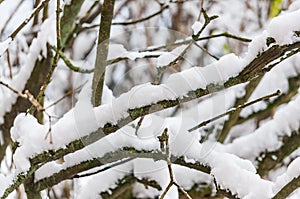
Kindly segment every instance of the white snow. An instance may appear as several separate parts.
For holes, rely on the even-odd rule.
[[[300,11],[299,9],[297,10],[292,12],[284,13],[279,16],[272,19],[268,27],[267,26],[267,30],[270,36],[274,38],[278,44],[282,45],[283,44],[289,44],[294,42],[299,41],[299,38],[294,37],[294,31],[299,31],[300,29],[300,25],[298,20],[300,17]]]
[[[300,111],[300,95],[295,99],[288,103],[288,105],[282,108],[276,112],[273,119],[269,121],[264,124],[254,132],[250,134],[236,139],[232,143],[225,145],[225,150],[230,153],[236,154],[240,157],[248,159],[253,160],[253,158],[258,157],[261,152],[277,150],[282,144],[279,137],[287,135],[291,135],[292,131],[299,129]]]
[[[273,193],[272,188],[274,184],[266,180],[261,179],[259,175],[255,171],[254,167],[250,171],[246,169],[245,165],[241,165],[239,161],[233,161],[233,157],[235,160],[235,157],[230,154],[218,154],[217,157],[210,157],[215,159],[213,163],[213,168],[210,173],[216,178],[217,183],[221,185],[222,188],[231,190],[232,193],[237,194],[240,198],[255,199],[261,199],[270,198]],[[248,165],[251,166],[251,164]]]
[[[192,26],[193,34],[198,34],[198,33],[201,29],[203,27],[203,23],[202,23],[199,21],[195,21],[193,25]]]
[[[146,52],[128,51],[123,45],[119,44],[110,44],[109,47],[108,56],[108,60],[112,60],[118,58],[129,58],[130,60],[134,60],[138,58],[142,58],[146,56],[158,56],[166,54],[166,52],[161,52],[157,51],[153,52],[144,51]]]
[[[162,54],[162,55],[157,58],[157,67],[160,67],[167,66],[173,61],[186,49],[187,45],[184,45],[180,46],[167,53]]]
[[[274,189],[275,193],[277,193],[279,191],[287,184],[292,180],[300,176],[300,157],[297,157],[296,159],[292,161],[288,167],[286,172],[283,174],[277,177],[276,181],[276,185]]]
[[[108,170],[95,175],[84,185],[81,188],[77,196],[75,197],[78,199],[90,199],[99,198],[99,193],[107,191],[109,192],[109,190],[115,188],[117,185],[118,180],[120,180],[130,173],[130,172],[132,168],[132,164],[133,163],[129,162],[119,166],[112,170]],[[106,179],[104,180],[98,180],[100,179]]]
[[[3,194],[5,190],[8,186],[10,182],[8,178],[2,174],[0,172],[0,183],[1,181],[0,186],[0,195],[4,195]]]
[[[169,130],[171,153],[178,156],[183,156],[188,160],[197,161],[212,168],[210,176],[215,177],[217,184],[244,199],[262,199],[269,198],[278,190],[293,178],[299,175],[300,158],[298,158],[288,167],[287,172],[277,179],[275,186],[271,181],[262,179],[256,173],[255,165],[249,160],[254,160],[261,152],[278,149],[281,145],[280,136],[290,135],[292,131],[299,129],[300,111],[300,96],[299,96],[276,112],[273,119],[267,122],[254,132],[237,139],[231,144],[221,145],[209,140],[200,145],[200,133],[189,133],[187,130],[201,120],[226,110],[232,105],[233,98],[241,93],[235,95],[233,90],[228,89],[226,94],[219,94],[201,102],[188,113],[180,113],[176,116],[163,118],[156,115],[147,115],[136,136],[135,129],[128,125],[121,128],[116,132],[100,139],[82,149],[64,156],[64,163],[52,162],[47,163],[38,170],[35,175],[35,180],[40,180],[64,169],[94,158],[103,158],[105,154],[119,150],[123,147],[133,147],[137,150],[160,150],[157,138],[167,126]],[[203,67],[196,67],[173,74],[162,85],[154,85],[147,83],[136,86],[129,91],[115,99],[109,89],[105,88],[109,94],[104,105],[94,108],[91,103],[91,81],[85,85],[78,97],[78,101],[75,106],[52,126],[53,145],[49,143],[49,139],[44,139],[50,124],[40,125],[33,116],[22,113],[17,116],[11,131],[11,138],[20,143],[13,157],[17,172],[26,172],[30,166],[29,159],[44,151],[64,148],[68,143],[94,132],[108,123],[117,124],[120,120],[129,116],[128,110],[147,105],[152,105],[159,101],[179,99],[187,95],[189,91],[193,91],[200,88],[205,89],[212,84],[222,85],[228,78],[236,76],[259,52],[267,49],[266,40],[268,36],[273,36],[280,45],[294,42],[293,30],[300,30],[295,17],[299,18],[300,12],[296,11],[280,16],[272,20],[267,30],[257,37],[250,43],[247,53],[242,58],[232,54],[225,55],[218,61]],[[116,182],[129,173],[133,173],[135,177],[141,178],[146,177],[158,181],[164,189],[169,181],[169,179],[165,161],[157,161],[141,158],[124,164],[91,177],[89,182],[80,191],[78,198],[96,198],[100,192],[116,187]],[[55,43],[55,29],[48,30],[47,27],[55,27],[55,18],[53,17],[43,24],[37,39],[33,41],[28,54],[28,59],[19,74],[9,84],[21,91],[32,70],[34,63],[39,57],[41,51],[44,56],[46,54],[46,42]],[[185,49],[185,45],[179,47],[170,52],[145,52],[129,51],[121,44],[111,44],[109,52],[109,59],[124,57],[134,60],[149,55],[159,55],[157,66],[166,66],[172,61]],[[279,87],[287,91],[287,78],[296,75],[299,68],[292,68],[294,60],[290,59],[286,64],[286,68],[279,65],[273,70],[261,81],[267,83],[260,86],[253,97],[264,95],[265,91],[269,91]],[[189,171],[186,179],[184,175],[186,171],[178,166],[174,166],[178,181],[186,188],[190,187],[202,177],[193,171]],[[0,116],[4,115],[17,97],[2,87],[0,97],[4,99],[0,106]],[[178,198],[178,191],[173,186],[165,198]],[[4,175],[0,174],[0,181],[5,183],[0,185],[0,193],[7,186]],[[291,18],[296,20],[289,21],[283,29],[277,27],[281,23]],[[196,22],[193,26],[194,33],[198,30],[201,24]],[[0,45],[3,49],[7,48],[9,41],[5,41]],[[279,84],[273,83],[278,79],[285,79]],[[217,108],[213,108],[214,102],[219,103]],[[260,105],[254,110],[258,110],[265,105]],[[203,179],[209,181],[210,177]],[[198,114],[196,119],[194,114]]]
[[[176,95],[185,94],[189,91],[198,89],[199,88],[205,89],[207,85],[211,84],[215,84],[222,85],[229,77],[233,77],[237,75],[242,69],[245,65],[244,60],[233,54],[229,54],[224,56],[218,61],[208,65],[204,67],[194,67],[190,69],[182,71],[182,72],[171,75],[167,80],[166,84]]]
[[[36,60],[41,58],[40,53],[46,56],[47,50],[46,46],[47,42],[51,44],[55,44],[55,17],[54,15],[46,20],[41,27],[41,31],[38,34],[37,38],[34,38],[31,45],[24,64],[18,74],[14,76],[13,80],[1,78],[1,80],[8,84],[15,89],[21,92],[24,88],[26,82],[30,76],[35,64]],[[17,98],[17,95],[2,86],[0,88],[0,99],[6,99],[1,101],[0,106],[0,124],[3,123],[3,117],[6,112],[10,111],[11,107],[15,102]]]
[[[234,155],[222,152],[217,152],[215,149],[215,143],[206,142],[202,146],[198,141],[198,135],[194,134],[188,133],[180,123],[173,118],[170,118],[165,124],[161,124],[154,121],[151,123],[169,128],[170,144],[172,154],[180,156],[183,155],[190,159],[196,160],[210,166],[212,169],[212,174],[216,179],[220,186],[226,189],[230,189],[234,194],[237,193],[240,197],[251,198],[267,198],[273,194],[272,189],[273,183],[263,180],[257,175],[254,167],[250,161],[241,159]],[[157,130],[152,135],[145,137],[147,139],[140,139],[134,136],[134,128],[127,126],[115,133],[110,135],[87,147],[86,150],[81,150],[69,155],[64,158],[64,162],[61,168],[65,168],[77,164],[82,161],[90,159],[94,157],[101,157],[106,153],[112,150],[113,151],[124,146],[132,146],[138,149],[153,150],[159,149],[159,143],[156,137],[161,130]],[[157,180],[164,188],[168,181],[167,174],[161,174],[166,168],[166,162],[162,161],[158,162],[154,162],[150,159],[139,159],[134,161],[134,173],[136,177],[146,177]],[[41,175],[35,177],[40,178],[48,176],[58,171],[59,166],[51,166],[48,167],[48,173],[44,172],[36,172]],[[195,178],[185,181],[185,187],[192,186]],[[140,134],[149,131],[153,128],[142,128]],[[175,192],[169,192],[174,197]],[[104,185],[102,186],[106,187],[109,185]],[[98,192],[98,189],[93,190]]]
[[[267,31],[263,31],[260,35],[258,35],[252,39],[248,46],[248,50],[245,56],[245,59],[249,62],[259,55],[257,54],[267,49],[266,39],[268,35]]]
[[[25,142],[21,142],[21,147],[16,149],[28,153],[23,157],[27,158],[31,157],[43,150],[50,149],[57,149],[82,136],[94,131],[108,123],[116,124],[119,120],[128,116],[128,110],[146,105],[150,105],[162,100],[169,100],[184,97],[190,90],[195,90],[200,88],[205,89],[208,84],[222,84],[230,77],[237,75],[243,68],[246,65],[247,61],[233,54],[229,54],[224,56],[218,61],[211,64],[205,67],[196,67],[171,75],[167,80],[165,84],[157,85],[153,85],[149,83],[139,85],[134,87],[128,92],[113,100],[110,104],[106,104],[96,108],[92,108],[90,101],[90,92],[88,89],[84,89],[79,100],[74,109],[71,110],[52,127],[53,140],[54,144],[50,146],[48,145],[39,148],[33,153],[30,145]],[[14,127],[13,131],[19,131],[29,125],[37,126],[33,120],[24,124],[24,122],[19,122],[25,117],[21,115],[16,121]],[[116,52],[119,55],[128,51],[121,45],[113,45],[110,47],[115,48],[112,52]],[[39,133],[40,137],[39,139],[44,140],[45,133]],[[18,141],[25,138],[20,137],[14,138]],[[176,51],[182,51],[183,47],[173,50]],[[25,135],[31,137],[31,134]],[[18,136],[18,132],[14,133]],[[62,132],[66,132],[62,136]],[[44,143],[43,141],[36,143]]]

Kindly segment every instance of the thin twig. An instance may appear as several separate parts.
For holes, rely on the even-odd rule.
[[[139,50],[139,52],[151,51],[155,51],[166,48],[167,47],[172,47],[181,45],[190,43],[192,41],[198,41],[207,40],[220,37],[225,37],[230,38],[244,42],[251,42],[252,40],[248,38],[240,37],[237,36],[229,33],[227,32],[223,32],[223,33],[212,35],[196,38],[194,39],[190,38],[182,40],[176,41],[174,43],[170,43],[158,46],[154,46]]]
[[[169,8],[169,5],[166,5],[162,6],[160,10],[146,17],[135,20],[130,21],[126,22],[113,22],[112,25],[129,25],[138,23],[151,19],[151,18],[156,16],[163,12],[165,9]]]
[[[51,126],[52,128],[52,117],[45,111],[44,110],[45,113],[48,117],[49,121],[49,125],[48,130],[44,138],[46,141],[49,135],[50,138],[49,143],[52,144],[53,144],[53,140],[51,130],[52,130]]]
[[[16,13],[21,6],[24,1],[21,0],[21,2],[20,0],[18,4],[17,2],[17,5],[11,13],[11,14],[4,24],[0,33],[0,35],[4,35],[3,34],[12,18],[16,15]]]
[[[109,165],[109,166],[103,168],[96,171],[80,175],[79,174],[72,177],[75,178],[79,178],[91,176],[102,172],[106,170],[110,169],[114,167],[125,163],[130,161],[134,159],[135,158],[130,157],[128,158],[127,158],[124,160],[119,161]]]
[[[129,25],[136,24],[142,22],[143,22],[152,18],[162,13],[165,9],[169,8],[169,5],[164,5],[160,10],[146,17],[135,20],[133,20],[125,22],[112,22],[112,25]],[[83,29],[90,29],[95,28],[100,26],[100,24],[95,24],[93,25],[87,26]]]
[[[109,65],[117,63],[121,61],[127,60],[131,60],[127,57],[119,57],[114,59],[108,60],[107,61],[107,65]],[[160,56],[159,54],[152,54],[154,55],[149,54],[151,55],[146,55],[142,57],[136,57],[136,59],[152,58],[156,58]]]
[[[16,94],[22,98],[23,98],[27,99],[27,95],[20,92],[12,87],[6,83],[5,83],[2,81],[0,81],[0,84],[6,87]]]
[[[98,5],[99,5],[99,0],[95,0],[94,2],[84,15],[80,20],[79,24],[81,24],[88,19],[88,18],[92,12],[94,8]]]
[[[59,50],[60,52],[61,44],[61,35],[60,30],[61,32],[60,25],[60,14],[61,10],[60,9],[60,5],[59,0],[57,0],[56,17],[56,31],[57,49],[58,49],[55,54],[52,64],[44,82],[37,96],[37,100],[39,101],[43,98],[45,91],[47,87],[51,81],[51,78],[57,65],[60,56],[58,52]]]
[[[141,116],[140,120],[139,120],[135,129],[135,135],[139,134],[138,133],[138,131],[140,127],[141,126],[145,116]]]
[[[69,91],[63,96],[51,104],[46,107],[45,110],[48,109],[53,106],[57,104],[61,101],[66,97],[76,92],[82,88],[87,82],[87,81],[78,87],[74,89]]]
[[[124,7],[125,6],[132,0],[124,0],[126,1],[122,1],[122,4],[121,1],[119,5],[114,11],[114,15],[117,16],[121,13],[120,12]]]
[[[206,53],[213,58],[218,61],[219,59],[220,58],[214,55],[206,49],[195,42],[193,44],[197,46],[199,48],[204,52]]]
[[[188,199],[192,199],[186,191],[175,181],[174,174],[172,168],[172,164],[171,159],[169,141],[168,130],[169,129],[165,128],[161,136],[158,136],[159,141],[160,141],[162,149],[163,152],[164,150],[166,153],[166,159],[169,173],[170,179],[170,181],[168,185],[159,198],[162,199],[163,199],[169,190],[172,186],[173,185],[175,185]],[[162,146],[163,145],[164,143],[164,146]],[[164,149],[165,146],[165,150]]]
[[[183,187],[178,184],[179,183],[174,182],[173,183],[179,190],[180,191],[184,194],[186,198],[191,199],[193,198],[183,189]]]
[[[61,38],[60,23],[60,15],[61,11],[60,0],[57,0],[56,18],[56,28],[57,44],[57,49],[60,50],[61,48]]]
[[[185,57],[182,57],[185,55],[187,51],[193,43],[192,40],[185,49],[172,61],[168,64],[164,66],[162,66],[157,68],[157,76],[153,84],[158,85],[162,77],[162,76],[166,69],[176,64]]]
[[[50,0],[46,0],[44,1],[34,10],[32,14],[21,23],[17,28],[9,37],[13,40],[16,36],[23,28],[24,27],[25,27],[32,18],[39,13],[41,9],[42,9],[47,5]]]
[[[211,35],[203,37],[195,38],[195,42],[196,41],[206,40],[219,37],[225,37],[234,39],[245,42],[251,42],[252,40],[248,38],[242,37],[237,36],[229,33],[227,32],[223,32],[223,33]]]
[[[195,34],[191,37],[196,41],[197,40],[203,31],[207,26],[209,24],[215,19],[219,17],[217,15],[209,16],[207,15],[206,11],[202,8],[201,7],[201,12],[203,13],[205,21],[203,25],[199,31],[197,31],[199,32]]]
[[[172,187],[173,183],[171,182],[170,181],[168,185],[159,198],[159,199],[163,199],[167,193],[170,188]]]
[[[12,66],[10,58],[10,54],[9,49],[6,50],[7,54],[7,61],[9,68],[9,76],[11,80],[13,77],[12,70]]]
[[[228,111],[210,119],[206,120],[190,129],[187,131],[191,132],[201,127],[205,126],[210,123],[227,115],[251,105],[261,101],[267,100],[272,97],[280,95],[280,90],[275,91],[277,92],[271,94],[257,99],[244,104],[243,104],[231,109]]]
[[[56,47],[51,45],[50,47],[56,52],[59,54],[60,58],[62,58],[62,59],[68,68],[75,72],[84,73],[91,73],[95,70],[93,69],[83,69],[79,67],[72,64],[70,60],[70,59],[67,58],[62,51],[57,49]]]
[[[204,10],[204,0],[201,0],[201,6],[199,15],[197,19],[199,22],[200,18],[201,20],[202,10]]]

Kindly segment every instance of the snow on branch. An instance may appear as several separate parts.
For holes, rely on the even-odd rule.
[[[79,153],[83,149],[91,146],[98,141],[102,141],[122,128],[139,117],[169,108],[204,96],[248,81],[269,71],[284,60],[300,52],[300,42],[298,37],[290,33],[300,29],[299,24],[293,21],[286,26],[284,30],[278,30],[277,23],[283,23],[290,18],[300,17],[300,12],[296,11],[274,19],[266,32],[252,41],[249,46],[248,52],[243,58],[232,54],[225,55],[218,61],[204,67],[196,67],[171,75],[164,84],[156,85],[148,83],[135,86],[128,92],[113,100],[111,104],[105,104],[95,108],[90,104],[91,92],[88,83],[80,94],[78,104],[52,127],[53,144],[48,143],[44,138],[47,128],[39,124],[33,116],[21,114],[16,118],[12,132],[12,138],[20,146],[15,150],[14,158],[18,173],[16,179],[6,190],[4,196],[5,197],[23,182],[25,178],[47,163],[67,156],[72,153]],[[273,194],[273,183],[260,178],[251,162],[238,157],[256,157],[262,150],[278,148],[278,136],[290,135],[291,131],[299,129],[299,97],[277,112],[274,119],[257,130],[254,134],[237,139],[232,145],[225,146],[226,152],[212,150],[210,143],[200,144],[196,138],[184,129],[179,129],[170,146],[171,155],[182,156],[201,162],[210,167],[211,174],[222,189],[227,189],[240,197],[251,198],[270,198]],[[138,144],[132,140],[132,143],[125,143],[136,149],[146,147],[154,151],[157,142],[149,144]],[[249,142],[252,138],[268,132],[276,133],[269,140],[259,139],[255,141]],[[293,117],[288,120],[283,120],[287,113],[293,113]],[[253,145],[251,151],[243,146]],[[102,155],[109,152],[104,146]],[[239,150],[230,151],[236,146]],[[119,176],[115,179],[119,179],[125,176]],[[251,181],[248,187],[244,186]],[[198,153],[200,148],[203,153]],[[229,153],[236,153],[238,156]],[[26,74],[32,72],[28,70]],[[272,43],[268,42],[271,38]],[[276,121],[276,130],[274,127]],[[189,143],[188,148],[185,147]]]
[[[279,148],[282,143],[280,137],[286,136],[291,136],[293,131],[299,132],[300,124],[299,122],[300,118],[300,96],[298,95],[296,99],[291,101],[288,105],[282,108],[275,113],[274,118],[263,125],[259,128],[253,133],[236,139],[232,143],[225,145],[225,150],[230,153],[236,154],[240,157],[248,159],[252,159],[260,156],[260,154],[266,151],[273,151]]]
[[[34,67],[37,59],[40,59],[41,55],[46,57],[47,51],[47,43],[55,43],[55,17],[51,17],[43,23],[41,27],[41,31],[38,33],[37,38],[34,38],[28,52],[26,56],[26,60],[19,73],[15,76],[13,80],[1,78],[1,82],[3,80],[9,85],[14,88],[18,91],[21,92],[24,88],[28,79],[29,78]],[[0,88],[0,97],[2,102],[0,105],[0,125],[4,122],[3,118],[6,112],[10,111],[11,107],[16,101],[18,96],[12,92],[2,88]]]
[[[300,164],[300,157],[299,157],[292,161],[288,167],[286,172],[278,177],[277,176],[275,187],[275,192],[277,192],[275,196],[274,195],[274,199],[285,198],[290,195],[290,193],[294,191],[294,189],[299,187],[300,181],[300,174],[299,170]]]

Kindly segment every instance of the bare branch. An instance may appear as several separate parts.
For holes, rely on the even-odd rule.
[[[33,12],[30,16],[23,21],[17,28],[9,37],[12,38],[12,41],[16,36],[28,23],[32,18],[40,12],[40,10],[41,10],[48,4],[50,0],[44,0]]]
[[[231,114],[237,111],[246,107],[254,104],[258,102],[267,100],[271,98],[272,97],[280,95],[280,91],[278,89],[277,92],[265,96],[249,102],[238,106],[234,108],[233,108],[228,111],[210,119],[206,120],[190,129],[187,131],[191,132],[210,123],[225,116],[229,114]]]
[[[66,57],[62,51],[57,49],[55,46],[51,46],[51,48],[57,52],[64,62],[68,68],[75,72],[84,73],[91,73],[95,70],[93,69],[83,69],[79,67],[72,64],[70,60]]]
[[[126,22],[113,22],[112,25],[130,25],[138,23],[143,22],[152,18],[162,13],[164,10],[169,8],[169,5],[165,5],[163,6],[162,6],[160,10],[146,17],[135,20],[130,21]]]

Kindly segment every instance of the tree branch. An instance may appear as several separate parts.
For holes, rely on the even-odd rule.
[[[59,149],[55,150],[46,151],[34,157],[30,160],[33,168],[36,165],[46,164],[44,163],[55,160],[62,157],[67,154],[74,152],[83,148],[90,144],[95,142],[106,135],[110,134],[116,131],[130,122],[141,116],[156,112],[164,109],[178,105],[209,94],[212,89],[210,84],[209,88],[204,89],[200,88],[189,92],[184,96],[179,97],[173,100],[168,100],[162,99],[154,105],[147,105],[137,108],[127,110],[128,116],[119,120],[117,124],[107,123],[102,127],[86,136],[85,136],[80,139],[71,142],[64,147]],[[213,85],[213,91],[216,92],[224,88],[226,88],[248,81],[252,79],[258,75],[261,75],[269,71],[264,69],[264,65],[265,66],[276,59],[274,58],[279,58],[287,52],[295,49],[299,50],[300,42],[298,42],[289,45],[277,46],[280,50],[276,50],[274,51],[269,49],[262,53],[263,56],[258,56],[248,65],[245,68],[240,74],[235,77],[230,78],[222,85]],[[287,54],[289,57],[297,53],[295,52]],[[266,52],[270,52],[270,56],[266,56]],[[249,67],[254,71],[248,72]]]
[[[32,164],[51,161],[62,157],[67,154],[83,148],[88,145],[95,142],[104,136],[112,133],[136,119],[136,118],[159,111],[161,110],[179,105],[180,103],[184,103],[192,100],[198,98],[202,97],[208,94],[212,91],[216,92],[222,89],[226,88],[242,83],[246,82],[253,78],[257,76],[257,74],[261,75],[268,71],[262,70],[263,66],[261,64],[260,67],[254,68],[254,72],[247,75],[243,75],[239,74],[238,76],[231,78],[224,83],[224,86],[218,85],[213,85],[213,89],[211,87],[204,89],[200,88],[189,92],[183,97],[179,97],[173,100],[159,100],[156,104],[152,105],[147,105],[137,108],[133,109],[129,109],[127,112],[129,116],[124,118],[120,119],[117,124],[107,123],[102,127],[88,135],[81,138],[70,143],[64,148],[59,149],[55,151],[51,151],[45,152],[36,156],[31,160]],[[258,57],[253,60],[259,60],[263,59],[263,64],[267,65],[269,62],[274,60],[273,57],[268,58],[271,60],[266,60],[265,57]],[[295,48],[299,46],[300,42],[299,42],[295,44],[290,44]],[[252,61],[247,67],[252,66]]]
[[[218,136],[217,140],[222,143],[224,142],[227,137],[230,130],[236,123],[242,110],[243,109],[240,109],[230,114],[228,119],[224,124],[221,132]],[[263,76],[260,76],[250,81],[248,85],[245,88],[245,95],[241,98],[236,99],[235,104],[235,106],[239,106],[237,105],[246,103],[254,91],[256,87],[260,82]]]
[[[225,116],[229,114],[231,114],[237,111],[239,111],[244,108],[248,106],[252,105],[258,102],[266,100],[272,97],[277,96],[281,93],[280,92],[278,89],[277,92],[271,94],[257,99],[244,104],[238,106],[233,108],[226,112],[216,116],[201,123],[188,130],[190,132],[191,132],[210,123]]]
[[[281,147],[274,151],[266,151],[259,156],[263,158],[261,159],[257,158],[258,160],[258,167],[257,171],[259,175],[263,177],[265,176],[274,168],[285,158],[300,147],[300,128],[298,131],[294,131],[291,136],[284,136],[282,139],[282,143]]]
[[[135,20],[124,22],[113,22],[112,25],[130,25],[138,23],[143,22],[152,18],[162,13],[164,10],[169,8],[169,5],[163,5],[160,10],[146,17]]]
[[[92,99],[91,99],[93,106],[99,106],[101,103],[103,89],[105,74],[106,66],[106,62],[108,53],[109,43],[111,25],[113,17],[113,15],[115,0],[104,0],[104,1],[101,13],[101,18],[99,34],[98,38],[97,51],[96,60],[93,79],[92,90]]]
[[[144,150],[140,151],[133,148],[126,147],[115,151],[106,153],[103,157],[95,158],[91,160],[84,161],[78,164],[59,171],[49,177],[43,178],[36,182],[37,189],[40,191],[53,186],[64,180],[83,177],[105,171],[105,170],[113,168],[121,163],[127,162],[136,158],[150,158],[154,160],[165,160],[166,155],[159,151],[154,151],[152,150],[148,151]],[[179,157],[171,155],[171,159],[173,164],[181,165],[209,174],[210,172],[210,168],[198,162],[190,163],[185,161],[183,157]],[[109,166],[99,170],[97,172],[89,173],[81,175],[77,175],[78,173],[102,166],[108,164]],[[122,159],[124,161],[118,161]]]
[[[21,23],[17,28],[9,37],[12,38],[12,41],[16,36],[28,23],[32,18],[40,12],[40,10],[41,10],[48,4],[50,0],[46,0],[44,1],[34,10],[32,14]]]
[[[245,117],[239,117],[236,123],[236,124],[240,124],[244,122],[254,118],[258,118],[262,117],[266,115],[270,115],[270,112],[274,109],[282,104],[289,102],[291,98],[297,94],[298,93],[298,89],[300,85],[300,75],[297,75],[299,76],[289,78],[288,80],[289,84],[289,88],[287,92],[282,94],[272,102],[268,104],[267,108],[264,109],[253,113],[250,115],[244,118]]]
[[[278,199],[287,198],[292,192],[300,187],[300,176],[296,177],[298,178],[295,178],[292,180],[281,189],[272,199]]]

